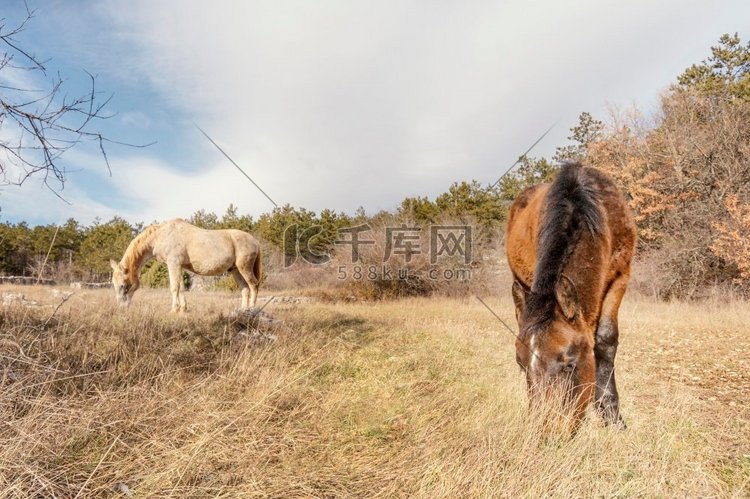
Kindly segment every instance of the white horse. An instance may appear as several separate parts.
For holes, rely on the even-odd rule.
[[[217,275],[229,271],[242,289],[242,309],[255,306],[261,274],[261,255],[260,244],[253,236],[240,230],[229,229],[217,230],[204,230],[179,219],[149,226],[130,243],[120,262],[110,260],[113,273],[112,278],[117,300],[122,305],[128,305],[134,293],[140,285],[139,274],[144,264],[153,258],[167,265],[172,295],[172,312],[187,311],[183,288],[182,269],[205,276]]]

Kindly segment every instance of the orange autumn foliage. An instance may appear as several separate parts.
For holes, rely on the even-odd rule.
[[[737,196],[731,195],[724,201],[729,217],[726,221],[716,222],[712,225],[719,234],[711,246],[711,251],[718,256],[734,263],[740,272],[741,278],[745,280],[750,279],[750,204],[740,203]]]

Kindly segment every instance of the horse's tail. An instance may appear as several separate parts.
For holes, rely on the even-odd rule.
[[[254,262],[253,269],[253,273],[257,280],[260,285],[262,278],[262,252],[259,246],[258,253]]]

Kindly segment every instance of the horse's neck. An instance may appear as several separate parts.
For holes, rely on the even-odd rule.
[[[141,268],[153,257],[154,239],[153,235],[144,233],[132,241],[123,257],[121,264],[123,267],[127,268],[130,274],[136,276],[139,274]]]

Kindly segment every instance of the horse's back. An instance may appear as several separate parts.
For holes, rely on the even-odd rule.
[[[260,252],[260,246],[257,240],[250,234],[240,230],[232,229],[218,229],[214,230],[199,228],[179,218],[162,224],[160,235],[155,251],[161,259],[165,261],[174,260],[197,273],[206,275],[225,271],[230,268],[237,266],[238,262],[252,261]]]
[[[204,247],[208,250],[212,247],[214,251],[221,251],[222,247],[228,247],[232,246],[232,239],[223,233],[226,231],[205,229],[191,224],[181,219],[174,219],[164,224],[162,229],[163,235],[162,239],[173,248],[191,248],[196,249]]]
[[[630,208],[619,189],[612,179],[599,170],[589,167],[579,167],[578,180],[587,184],[603,217],[604,223],[600,234],[596,236],[590,234],[580,239],[579,246],[595,246],[602,251],[607,282],[616,274],[628,274],[636,240],[636,229]],[[506,235],[506,251],[509,264],[515,278],[521,280],[529,289],[532,285],[537,258],[539,231],[547,207],[547,196],[553,183],[544,183],[526,189],[512,203],[509,213]],[[580,248],[585,252],[589,248]]]
[[[629,274],[631,261],[634,253],[637,234],[637,228],[629,205],[617,184],[605,173],[595,168],[583,167],[582,169],[587,179],[592,182],[595,189],[597,199],[605,219],[605,235],[609,243],[608,254],[610,258],[609,263],[610,278],[617,274]]]
[[[174,233],[176,237],[186,242],[193,242],[197,243],[206,242],[216,244],[224,243],[229,244],[239,243],[246,246],[251,246],[255,247],[259,246],[258,241],[250,233],[237,229],[207,229],[196,226],[182,219],[177,218],[163,224],[163,230]]]
[[[611,178],[599,170],[592,168],[586,168],[588,174],[596,180],[599,198],[605,217],[611,243],[610,253],[610,274],[630,274],[630,264],[635,250],[637,235],[637,229],[633,215],[627,201],[619,188]]]
[[[506,232],[506,252],[509,264],[515,278],[521,280],[525,286],[530,288],[533,277],[533,270],[536,259],[537,246],[536,242],[541,211],[543,202],[551,183],[543,183],[528,188],[518,195],[510,207]]]

